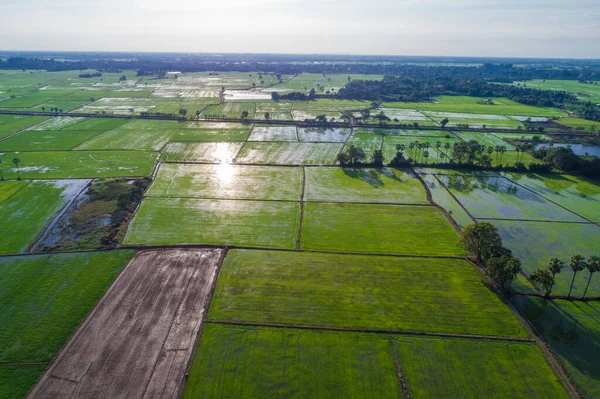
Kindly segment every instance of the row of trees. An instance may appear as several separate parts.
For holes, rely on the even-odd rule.
[[[531,282],[540,288],[544,290],[546,296],[549,296],[555,283],[555,279],[556,275],[562,272],[567,266],[565,261],[560,258],[551,258],[548,263],[547,267],[538,269],[533,272],[530,277]],[[582,299],[586,296],[593,274],[600,271],[600,256],[593,255],[586,258],[579,254],[572,256],[568,263],[568,267],[572,270],[573,274],[568,295],[570,299],[574,283],[577,273],[586,269],[589,271],[589,277],[583,294]]]
[[[363,149],[357,146],[351,145],[347,151],[339,153],[337,157],[337,160],[340,166],[355,166],[363,164],[367,158],[367,155]],[[372,153],[370,161],[372,165],[377,166],[383,166],[384,162],[384,158],[382,150],[376,150]]]
[[[12,159],[12,162],[15,166],[17,170],[17,176],[18,174],[17,180],[21,180],[20,174],[20,170],[19,165],[21,161],[19,158],[16,157]],[[0,170],[0,180],[4,181],[5,179],[3,175],[1,168]],[[3,162],[0,158],[0,166]]]
[[[533,152],[533,156],[559,171],[570,173],[581,173],[587,176],[594,177],[600,177],[600,157],[594,156],[577,156],[570,147],[558,147],[544,146]]]
[[[424,161],[427,165],[430,154],[430,149],[435,148],[436,158],[436,162],[444,162],[491,167],[492,165],[492,155],[496,153],[496,164],[500,166],[504,154],[507,150],[507,146],[487,146],[479,144],[477,141],[473,140],[466,142],[462,141],[458,141],[452,144],[449,142],[443,143],[437,140],[434,146],[430,141],[422,142],[415,140],[407,145],[403,144],[396,145],[396,149],[397,153],[394,159],[398,162],[415,163],[421,163]],[[518,145],[517,161],[520,161],[519,152],[524,153],[526,149],[526,145]]]

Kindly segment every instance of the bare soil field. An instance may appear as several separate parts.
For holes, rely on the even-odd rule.
[[[173,398],[177,397],[205,312],[205,307],[216,275],[218,263],[221,254],[221,250],[174,249],[168,250],[138,252],[133,259],[62,351],[30,394],[30,398],[54,398],[59,397],[82,398],[137,398],[150,397]]]

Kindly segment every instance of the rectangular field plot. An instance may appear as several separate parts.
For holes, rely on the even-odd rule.
[[[421,176],[431,193],[433,202],[446,210],[455,222],[461,229],[470,224],[475,222],[453,197],[445,187],[434,175],[427,174]]]
[[[463,251],[458,245],[458,236],[440,210],[429,206],[410,206],[321,203],[306,203],[304,209],[301,245],[303,249],[350,252],[419,255],[464,255]]]
[[[343,143],[284,143],[248,142],[244,146],[236,158],[236,163],[251,164],[293,165],[332,165],[336,164],[336,158],[342,149]]]
[[[168,164],[161,165],[157,176],[147,195],[154,197],[185,197],[204,198],[300,201],[302,190],[302,168],[292,167],[271,167],[222,164],[218,165]]]
[[[513,251],[514,255],[522,260],[525,273],[529,275],[537,268],[546,267],[549,259],[553,257],[558,257],[568,262],[569,258],[577,253],[586,256],[597,254],[600,240],[600,227],[593,224],[552,223],[536,222],[492,221],[494,225],[498,228],[505,246]],[[555,285],[551,294],[564,295],[568,293],[573,274],[569,268],[565,268],[561,273],[556,275]],[[587,269],[577,273],[573,287],[572,296],[578,297],[582,295],[589,278],[589,273]],[[592,296],[600,296],[600,278],[593,277],[587,295]]]
[[[35,239],[44,227],[49,223],[52,216],[69,200],[78,194],[86,185],[88,181],[83,180],[69,180],[71,181],[48,182],[31,182],[14,193],[0,204],[0,245],[0,254],[19,253],[27,248]],[[6,184],[0,181],[0,190]],[[14,187],[8,187],[13,192]]]
[[[17,178],[17,170],[11,162],[13,158],[18,157],[21,161],[19,165],[21,178],[30,179],[94,178],[103,177],[140,177],[150,175],[158,153],[146,151],[49,151],[47,152],[10,152],[0,153],[0,159],[3,165],[3,173],[6,178]]]
[[[405,258],[382,256],[349,255],[277,251],[230,250],[224,262],[208,317],[212,320],[371,329],[378,330],[400,330],[519,337],[528,334],[517,318],[485,284],[476,269],[461,259]]]
[[[580,177],[565,175],[551,174],[547,175],[533,174],[522,175],[516,174],[506,174],[506,177],[550,200],[595,222],[600,222],[600,181],[596,181]]]
[[[22,150],[29,151],[70,150],[85,141],[100,133],[96,131],[49,131],[31,130],[22,132],[6,140],[0,141],[0,150],[9,151]]]
[[[340,115],[340,111],[331,111],[309,110],[300,110],[294,109],[292,112],[293,120],[298,121],[303,121],[307,119],[311,120],[315,118],[320,115],[325,115],[327,121],[339,120]]]
[[[59,130],[95,131],[100,131],[100,132],[112,130],[117,128],[129,122],[127,119],[109,118],[69,118],[77,120],[77,122],[72,124],[70,123],[66,126],[63,127]]]
[[[353,134],[347,142],[344,148],[344,151],[348,151],[351,146],[354,146],[363,149],[368,158],[372,156],[373,152],[381,149],[383,141],[383,137],[379,135],[373,134]]]
[[[447,187],[473,216],[477,218],[554,221],[586,222],[582,218],[523,188],[518,186],[509,180],[497,175],[489,177],[475,176],[438,176],[439,180]]]
[[[243,142],[248,138],[252,125],[248,125],[229,123],[207,122],[191,122],[173,133],[171,137],[172,141],[214,142]]]
[[[586,397],[595,398],[600,396],[600,378],[598,370],[600,359],[600,302],[596,301],[583,302],[581,301],[547,300],[537,297],[516,296],[518,306],[541,333],[562,361],[569,375],[583,392]]]
[[[265,141],[288,142],[297,142],[298,138],[296,128],[295,126],[254,126],[250,135],[247,141]]]
[[[133,255],[133,251],[107,251],[107,252],[17,256],[5,257],[0,258],[0,268],[3,278],[0,282],[0,300],[3,304],[0,308],[0,363],[45,362],[50,361],[101,296],[126,263]]]
[[[0,115],[1,119],[0,120],[0,129],[0,138],[6,137],[12,134],[25,129],[31,127],[44,121],[48,119],[47,117],[35,116],[26,117],[5,115]]]
[[[460,138],[465,141],[470,141],[472,140],[476,141],[481,145],[488,147],[505,146],[507,150],[515,150],[515,147],[502,140],[497,136],[491,133],[473,132],[457,132],[456,135]]]
[[[326,142],[341,143],[345,142],[352,132],[351,129],[337,128],[298,128],[298,136],[301,142]]]
[[[43,376],[32,392],[32,396],[38,398],[71,397],[123,397],[132,398],[153,397],[176,398],[185,376],[186,367],[191,355],[202,320],[208,296],[216,274],[220,250],[175,250],[143,251],[137,254],[109,290]]]
[[[20,366],[0,366],[0,397],[5,398],[25,398],[30,389],[37,381],[42,374],[46,367],[45,365],[22,365]]]
[[[541,350],[534,343],[501,342],[478,340],[402,337],[396,337],[393,342],[407,386],[411,398],[507,398],[570,398],[560,381],[547,363]]]
[[[408,172],[390,168],[372,169],[332,168],[306,167],[305,171],[306,175],[306,183],[304,201],[331,202],[393,203],[402,204],[429,204],[422,183]]]
[[[255,106],[253,102],[230,102],[228,101],[219,105],[212,105],[207,108],[202,114],[203,117],[209,117],[220,116],[228,118],[241,118],[244,111],[248,112],[248,118],[253,120],[255,113]]]
[[[238,152],[242,149],[243,143],[211,142],[202,143],[184,142],[170,142],[163,150],[163,160],[167,162],[195,162],[218,163],[231,163],[235,158]]]
[[[45,131],[61,130],[69,128],[72,125],[76,124],[85,120],[85,118],[77,117],[72,117],[60,116],[51,118],[44,122],[32,128],[31,130],[47,130]]]
[[[10,181],[6,180],[0,180],[0,204],[11,197],[17,192],[29,184],[29,182],[22,180],[19,181],[15,180]]]
[[[300,208],[299,203],[289,202],[261,201],[219,200],[170,198],[145,198],[130,227],[125,238],[125,244],[155,245],[198,244],[233,245],[276,248],[295,248],[298,229]]]
[[[231,326],[207,323],[204,327],[197,351],[190,371],[183,398],[271,398],[298,397],[315,398],[398,399],[402,398],[390,345],[385,336],[353,333]]]

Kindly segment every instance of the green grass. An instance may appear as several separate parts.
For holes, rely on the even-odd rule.
[[[13,158],[18,157],[20,161],[21,178],[34,179],[91,178],[108,177],[138,177],[150,175],[158,153],[146,151],[48,151],[46,152],[10,152],[0,153],[0,159],[2,163],[2,170],[6,178],[17,178],[17,170],[12,163]]]
[[[562,118],[556,121],[558,124],[580,130],[584,130],[588,132],[597,131],[595,132],[600,132],[600,123],[592,121],[579,118]]]
[[[551,174],[542,175],[538,174],[529,174],[523,175],[510,173],[505,176],[544,197],[595,222],[600,222],[600,181],[567,175]]]
[[[422,204],[428,204],[425,191],[421,183],[407,171],[387,168],[372,169],[332,168],[306,167],[305,171],[306,175],[306,183],[304,200],[308,201],[329,202],[359,202],[382,203]]]
[[[598,242],[600,242],[600,227],[593,224],[573,224],[538,222],[493,221],[494,225],[498,228],[505,246],[513,251],[514,255],[522,260],[525,273],[529,275],[537,268],[546,267],[550,257],[558,257],[568,262],[571,255],[580,254],[587,256],[598,254]],[[567,268],[556,276],[556,285],[551,293],[564,296],[568,293],[573,274],[571,270]],[[579,298],[583,293],[589,277],[588,270],[578,272],[575,280],[572,295]],[[595,275],[589,287],[588,296],[600,296],[600,277]]]
[[[67,130],[72,125],[76,124],[85,120],[85,118],[79,117],[73,117],[60,116],[56,117],[53,117],[31,129],[33,130],[54,131],[59,130]]]
[[[481,105],[476,102],[482,99],[477,97],[457,96],[441,96],[435,98],[436,103],[403,103],[399,102],[389,103],[384,103],[383,106],[390,108],[415,109],[421,111],[429,111],[446,112],[463,113],[484,114],[506,116],[514,115],[517,116],[545,116],[549,117],[560,116],[566,116],[566,113],[553,108],[529,106],[520,104],[506,99],[494,99],[495,105]]]
[[[355,399],[371,398],[375,399],[392,398],[401,399],[401,394],[390,345],[386,338],[377,335],[283,329],[229,326],[207,323],[204,327],[182,398],[221,398],[225,397],[248,398],[342,398]]]
[[[0,142],[0,150],[5,151],[14,151],[18,150],[29,151],[69,150],[77,146],[84,141],[98,134],[98,131],[47,131],[31,130],[20,133],[6,140]]]
[[[446,210],[461,229],[474,222],[468,214],[452,196],[444,186],[433,175],[427,174],[421,176],[431,193],[433,202]]]
[[[225,103],[218,105],[212,105],[207,108],[202,114],[203,118],[205,116],[216,115],[223,116],[227,118],[241,118],[244,111],[247,111],[249,115],[248,118],[253,119],[255,115],[255,106],[253,102],[232,102],[226,101]]]
[[[20,189],[9,198],[0,203],[0,238],[0,254],[18,253],[25,249],[36,237],[40,231],[54,214],[62,206],[66,199],[63,193],[64,189],[52,182],[32,182]],[[3,187],[5,183],[1,183],[0,187]]]
[[[243,147],[238,154],[236,158],[237,163],[263,164],[286,165],[332,165],[336,164],[336,157],[342,151],[343,143],[310,143],[248,142]]]
[[[385,330],[383,329],[521,337],[529,335],[510,309],[491,291],[484,284],[477,270],[462,259],[402,258],[379,256],[349,255],[277,251],[230,250],[224,262],[208,316],[212,320],[220,320]]]
[[[597,81],[596,84],[582,83],[576,80],[543,80],[535,79],[535,80],[520,82],[516,82],[513,84],[519,84],[526,87],[544,90],[550,90],[565,91],[577,95],[582,101],[590,101],[596,103],[600,103],[600,86]]]
[[[543,398],[569,398],[560,381],[547,363],[541,350],[534,343],[500,342],[478,340],[403,337],[395,337],[395,346],[400,364],[411,398]]]
[[[171,141],[178,141],[207,142],[242,142],[248,139],[252,125],[235,124],[231,123],[191,122],[172,134]]]
[[[517,303],[524,313],[541,333],[562,361],[569,375],[588,398],[600,397],[600,339],[600,302],[588,302],[557,300],[547,300],[537,297],[529,297],[517,296]]]
[[[243,146],[243,143],[211,142],[204,143],[184,142],[169,142],[162,151],[163,155],[162,160],[166,162],[194,162],[217,163],[231,163]]]
[[[310,101],[298,101],[294,102],[294,110],[307,110],[330,111],[359,110],[372,107],[370,101],[345,100],[321,99]]]
[[[107,252],[22,256],[0,258],[0,269],[4,277],[0,284],[0,299],[2,303],[0,310],[0,363],[50,361],[75,330],[80,323],[132,256],[134,251],[111,251]]]
[[[24,398],[42,374],[47,367],[43,365],[26,365],[22,366],[0,366],[0,397],[5,398]]]
[[[85,118],[75,123],[67,126],[60,129],[62,130],[99,131],[107,131],[115,129],[130,121],[126,119],[108,118]]]
[[[302,168],[250,166],[231,165],[227,164],[213,165],[173,164],[166,163],[161,165],[157,176],[147,195],[155,197],[182,197],[234,199],[275,200],[300,201],[302,190]]]
[[[3,118],[4,123],[0,123],[0,138],[6,137],[12,134],[25,129],[42,122],[48,119],[47,117],[35,116],[25,117],[27,118],[19,117],[7,118]]]
[[[146,197],[130,226],[124,241],[128,244],[157,245],[198,244],[232,245],[277,248],[295,248],[299,219],[299,204],[294,202],[224,200],[151,198]]]
[[[582,218],[523,188],[516,185],[511,181],[498,175],[489,177],[481,176],[438,176],[439,180],[448,188],[471,214],[477,218],[509,219],[555,221],[586,222]]]
[[[426,206],[402,206],[382,205],[305,203],[301,245],[303,249],[368,253],[423,255],[463,255],[464,251],[458,247],[458,236],[444,216],[437,208]]]
[[[0,204],[5,201],[17,192],[28,184],[28,182],[22,180],[20,181],[13,180],[13,181],[0,181]]]
[[[130,150],[159,151],[171,140],[171,132],[162,130],[148,131],[122,130],[121,127],[111,131],[102,133],[78,146],[75,150]]]

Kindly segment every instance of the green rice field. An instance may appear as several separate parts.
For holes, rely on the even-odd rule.
[[[231,250],[226,257],[208,315],[210,320],[216,320],[385,330],[402,330],[516,337],[527,337],[528,333],[506,305],[484,285],[481,276],[470,264],[461,259],[403,258],[379,256],[303,253],[279,251]]]
[[[440,210],[431,206],[407,206],[328,203],[305,203],[301,238],[301,249],[344,252],[421,255],[464,255],[463,251],[458,245],[458,236]]]
[[[0,309],[0,363],[31,362],[49,362],[71,335],[125,265],[133,255],[133,251],[109,251],[109,252],[1,257],[0,262],[3,278],[0,282],[0,299],[3,305]]]
[[[146,195],[154,197],[184,197],[230,199],[272,200],[283,201],[300,201],[302,193],[302,185],[303,173],[302,168],[250,166],[245,166],[225,164],[215,165],[167,164],[162,164],[154,182]]]
[[[281,248],[295,249],[300,213],[300,206],[297,202],[265,201],[216,200],[183,198],[162,198],[154,197],[144,199],[140,208],[130,225],[125,240],[125,244],[146,245],[172,245],[195,244],[232,245],[258,247]]]
[[[365,169],[317,167],[306,167],[305,171],[306,175],[306,183],[304,200],[322,202],[353,202],[376,203],[416,204],[428,204],[425,191],[421,183],[407,171],[389,168],[373,169]]]
[[[39,151],[62,150],[70,150],[79,145],[83,142],[97,135],[98,131],[51,131],[29,130],[2,141],[0,141],[0,151]]]
[[[34,385],[47,367],[44,365],[19,365],[15,366],[0,366],[0,397],[7,398],[20,398],[25,397],[33,385]]]
[[[343,148],[343,143],[310,143],[248,142],[243,147],[238,154],[236,158],[236,163],[259,164],[284,165],[334,165],[336,162],[336,158]]]
[[[241,398],[276,397],[320,397],[367,398],[402,398],[389,342],[384,338],[370,334],[357,334],[258,327],[231,326],[206,323],[190,371],[183,398],[208,398],[235,397]]]

